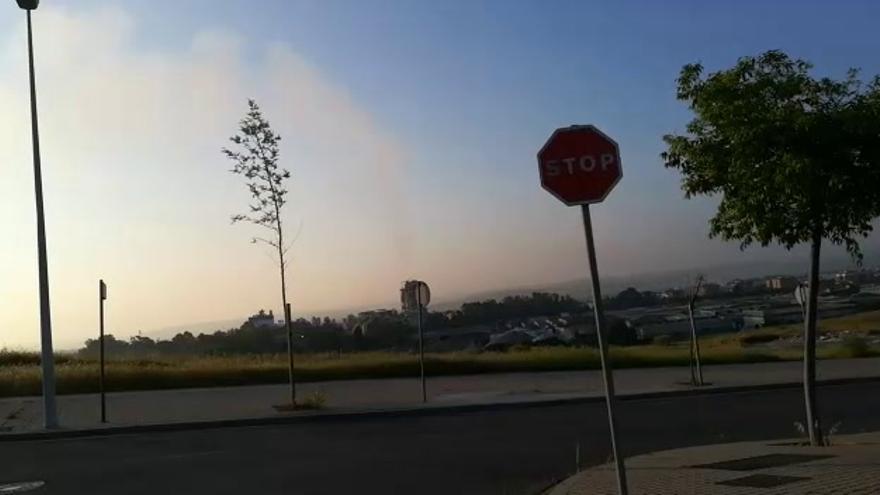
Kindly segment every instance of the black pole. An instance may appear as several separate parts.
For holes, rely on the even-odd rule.
[[[588,203],[581,206],[591,279],[593,296],[593,305],[598,346],[604,386],[612,453],[615,463],[619,495],[628,495],[628,489],[624,460],[619,449],[617,434],[617,424],[614,411],[616,403],[614,384],[610,361],[608,355],[608,346],[602,296],[596,258],[591,217]]]
[[[289,374],[289,388],[291,405],[292,407],[296,405],[296,389],[294,377],[294,353],[292,329],[291,318],[292,316],[290,303],[285,303],[285,317],[287,330],[287,334]]]
[[[689,341],[689,369],[690,373],[691,385],[696,385],[696,379],[694,358],[695,354],[694,340],[693,321],[692,317],[691,308],[688,304],[689,317],[690,315],[691,335]]]
[[[418,315],[417,319],[418,323],[419,339],[419,354],[420,370],[421,390],[423,403],[427,403],[425,370],[424,361],[423,329],[422,320],[422,307],[421,288],[422,284],[421,282],[417,284],[416,290],[416,294],[418,310]]]
[[[57,427],[57,418],[55,392],[55,380],[50,307],[46,239],[43,200],[40,148],[39,141],[33,45],[32,36],[31,11],[27,10],[29,76],[30,81],[30,98],[32,129],[33,159],[37,224],[37,232],[41,333],[42,383],[44,418],[44,425],[47,429]]]
[[[105,383],[105,346],[104,301],[106,296],[104,280],[99,280],[99,333],[100,363],[100,415],[102,423],[106,423],[106,406]]]

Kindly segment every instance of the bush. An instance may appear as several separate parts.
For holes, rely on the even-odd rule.
[[[41,356],[39,352],[13,350],[2,348],[0,351],[0,366],[38,366],[41,362]],[[74,357],[66,353],[54,353],[54,360],[55,364],[76,364],[85,362],[85,361]]]
[[[842,341],[842,346],[846,353],[851,357],[866,357],[872,354],[871,353],[868,344],[865,339],[857,336],[848,336]]]
[[[305,397],[305,398],[301,403],[297,404],[297,409],[310,409],[319,410],[324,408],[326,404],[327,399],[326,394],[322,391],[313,391]]]
[[[653,338],[652,343],[656,345],[663,346],[668,346],[672,344],[673,340],[670,335],[658,335]]]
[[[756,333],[754,334],[749,334],[741,336],[739,340],[742,345],[749,345],[765,343],[772,342],[780,339],[780,335],[768,333]]]
[[[15,350],[0,349],[0,366],[36,366],[40,364],[40,356],[35,352],[13,351]]]

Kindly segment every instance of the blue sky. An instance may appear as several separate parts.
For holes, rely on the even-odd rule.
[[[710,70],[725,68],[742,56],[776,48],[814,62],[817,74],[839,76],[854,65],[870,76],[880,72],[880,38],[875,34],[880,2],[744,1],[593,2],[579,1],[268,1],[45,0],[35,15],[48,199],[50,252],[62,340],[77,343],[93,315],[82,308],[98,275],[110,279],[121,300],[118,333],[243,316],[259,307],[278,307],[272,262],[246,243],[249,232],[228,226],[228,215],[247,199],[217,153],[243,110],[245,96],[256,96],[283,135],[283,163],[295,173],[288,223],[304,225],[293,270],[295,306],[304,314],[338,308],[395,304],[397,284],[408,276],[432,281],[438,300],[508,286],[540,284],[585,276],[582,234],[576,209],[567,209],[538,187],[535,153],[556,126],[592,122],[620,142],[625,178],[594,214],[602,273],[615,275],[751,261],[806,259],[802,250],[756,249],[741,252],[736,245],[705,238],[714,200],[683,200],[676,174],[661,167],[662,134],[682,130],[689,113],[674,97],[676,75],[683,64],[700,61]],[[35,263],[32,252],[33,222],[27,168],[13,168],[7,181],[3,221],[14,234],[0,245],[8,255],[0,265],[0,283],[7,294],[1,323],[24,329],[1,344],[30,345],[36,336]],[[0,13],[3,50],[0,54],[0,96],[8,112],[6,163],[28,162],[25,122],[22,16],[11,6]]]
[[[553,126],[586,121],[597,123],[623,145],[628,174],[618,196],[628,196],[614,205],[653,209],[660,201],[669,209],[696,207],[675,205],[669,199],[677,194],[677,178],[658,164],[662,133],[681,129],[689,114],[674,98],[674,81],[682,64],[700,60],[710,69],[731,65],[738,57],[777,47],[814,62],[822,73],[839,76],[850,66],[863,67],[868,74],[880,73],[880,37],[876,37],[876,19],[880,18],[880,4],[872,1],[843,1],[832,6],[822,1],[672,1],[668,2],[502,1],[417,2],[413,1],[276,1],[254,10],[251,2],[218,2],[209,0],[184,2],[180,10],[164,10],[151,1],[132,1],[132,8],[145,16],[145,29],[162,33],[162,40],[149,40],[171,49],[199,27],[213,26],[242,33],[253,44],[279,42],[290,43],[334,80],[339,82],[381,122],[412,148],[421,151],[411,184],[417,196],[445,195],[458,187],[500,189],[512,196],[526,195],[530,201],[542,192],[533,188],[534,171],[528,160]]]

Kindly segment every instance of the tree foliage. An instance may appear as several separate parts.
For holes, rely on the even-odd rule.
[[[376,350],[414,350],[417,343],[415,329],[411,320],[396,310],[378,310],[349,315],[341,321],[326,317],[307,320],[302,318],[292,321],[292,329],[297,350],[308,352],[322,352]],[[147,357],[157,355],[214,355],[279,353],[285,350],[283,334],[276,325],[257,326],[246,322],[238,328],[197,334],[189,331],[179,332],[169,339],[153,339],[142,336],[133,336],[128,341],[116,339],[111,335],[105,335],[105,344],[109,357]],[[530,317],[549,316],[570,312],[580,314],[573,320],[593,320],[585,304],[568,296],[537,292],[527,296],[508,296],[499,301],[493,300],[464,303],[458,311],[438,312],[426,311],[424,316],[428,331],[458,329],[473,325],[493,325],[505,322],[519,322]],[[85,357],[97,357],[99,349],[99,340],[88,339],[79,353]],[[623,330],[615,334],[615,343],[631,342],[632,338]]]
[[[577,312],[586,310],[586,305],[570,296],[550,293],[535,292],[527,296],[507,296],[500,300],[492,299],[475,302],[469,302],[462,304],[459,310],[448,314],[448,326],[453,327],[496,323],[503,320],[539,316],[551,316],[566,312]]]
[[[787,248],[818,237],[844,246],[855,259],[862,260],[858,240],[872,232],[871,220],[880,215],[880,76],[864,84],[854,68],[841,80],[812,77],[810,63],[792,58],[779,51],[769,51],[759,56],[741,58],[734,67],[704,76],[702,64],[685,65],[678,80],[677,99],[687,102],[695,116],[687,126],[687,134],[664,136],[668,148],[662,155],[666,167],[681,171],[683,189],[687,198],[697,195],[721,195],[718,210],[710,222],[710,236],[740,241],[742,248],[755,242],[765,246],[776,241]]]
[[[606,308],[611,310],[626,309],[636,307],[643,307],[656,306],[661,302],[657,294],[649,291],[641,292],[631,286],[610,298],[606,298]]]
[[[284,181],[290,177],[290,172],[278,166],[280,136],[272,130],[254,99],[248,99],[248,111],[239,124],[239,131],[229,139],[235,145],[233,149],[223,148],[222,151],[234,164],[230,172],[244,177],[252,199],[248,212],[231,216],[233,223],[244,221],[269,229],[274,235],[270,238],[254,237],[253,242],[263,241],[279,250],[285,250],[280,212],[286,201],[287,191],[284,186]]]

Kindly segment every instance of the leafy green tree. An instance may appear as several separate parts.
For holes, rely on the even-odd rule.
[[[290,176],[290,172],[278,166],[280,153],[279,144],[281,137],[273,131],[254,99],[248,99],[248,111],[239,124],[239,131],[229,139],[234,145],[232,149],[223,148],[222,153],[234,163],[231,172],[244,178],[252,199],[247,213],[232,215],[232,223],[248,222],[266,229],[270,232],[270,237],[252,237],[252,243],[262,242],[270,246],[277,252],[280,277],[282,305],[288,330],[288,349],[290,372],[290,390],[291,402],[295,402],[295,388],[293,370],[293,345],[290,324],[291,315],[287,312],[286,265],[285,256],[291,246],[285,243],[281,211],[286,202],[287,191],[284,183]]]
[[[655,294],[647,291],[641,292],[631,286],[616,295],[606,299],[606,307],[609,309],[624,309],[637,307],[656,306],[660,301]]]
[[[812,64],[773,50],[757,56],[741,58],[732,68],[705,75],[701,64],[684,65],[678,80],[677,99],[687,102],[694,115],[683,135],[665,135],[667,149],[662,155],[666,166],[681,171],[684,196],[708,195],[720,197],[717,212],[710,222],[710,236],[739,241],[743,248],[755,242],[765,246],[775,242],[789,249],[802,242],[811,244],[810,287],[805,325],[804,384],[807,426],[812,445],[824,443],[818,413],[815,407],[815,344],[820,251],[823,239],[842,246],[860,263],[859,241],[872,231],[872,221],[880,212],[880,77],[864,84],[859,78],[858,71],[852,68],[842,80],[811,76]]]

